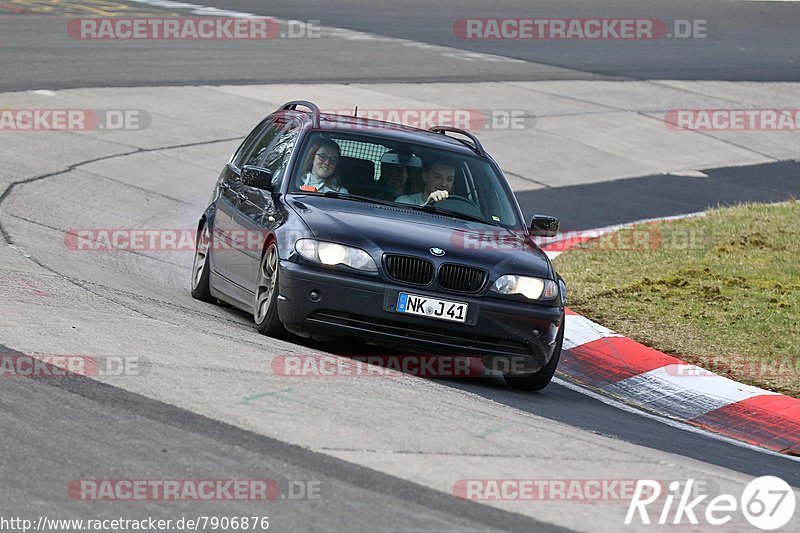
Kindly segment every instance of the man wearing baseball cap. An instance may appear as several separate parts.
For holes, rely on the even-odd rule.
[[[383,189],[386,199],[393,201],[398,197],[405,195],[408,191],[409,177],[413,175],[415,171],[419,172],[422,168],[422,163],[420,158],[412,153],[409,147],[405,145],[401,145],[395,150],[391,150],[385,153],[381,158],[381,172],[379,182]]]

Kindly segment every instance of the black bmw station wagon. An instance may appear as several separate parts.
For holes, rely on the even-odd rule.
[[[192,296],[207,302],[223,301],[253,314],[257,331],[272,336],[291,334],[322,339],[345,335],[418,353],[478,356],[488,368],[503,370],[506,381],[514,388],[538,390],[549,384],[559,360],[564,332],[566,285],[532,237],[556,235],[559,221],[549,216],[534,216],[529,226],[501,170],[474,135],[454,128],[438,127],[425,130],[353,116],[323,113],[311,102],[293,100],[265,118],[245,139],[220,174],[207,208],[200,218],[192,276]]]

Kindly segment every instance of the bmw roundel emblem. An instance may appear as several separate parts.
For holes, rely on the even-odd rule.
[[[440,256],[441,256],[445,255],[445,251],[442,249],[437,247],[433,247],[429,250],[432,255],[439,257]]]

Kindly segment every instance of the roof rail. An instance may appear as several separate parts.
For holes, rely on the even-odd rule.
[[[311,110],[313,116],[312,123],[313,127],[318,128],[320,127],[320,116],[321,112],[318,106],[312,102],[303,100],[296,100],[285,103],[281,107],[282,110],[296,110],[298,106],[303,106]]]
[[[477,153],[480,157],[486,157],[486,154],[482,145],[475,135],[462,129],[445,126],[434,126],[428,129],[434,133],[438,133],[447,136],[445,132],[457,133],[466,136],[472,141],[473,145],[471,145],[462,139],[454,138],[456,140],[467,146]]]

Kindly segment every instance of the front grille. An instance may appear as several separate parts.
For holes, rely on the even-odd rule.
[[[424,259],[412,257],[396,255],[386,255],[385,261],[386,272],[388,276],[398,281],[422,285],[427,285],[432,281],[433,277],[434,267],[432,262]]]
[[[438,277],[438,281],[440,286],[446,289],[465,292],[476,292],[481,289],[484,284],[486,277],[486,272],[482,270],[462,265],[446,264],[441,266]]]

